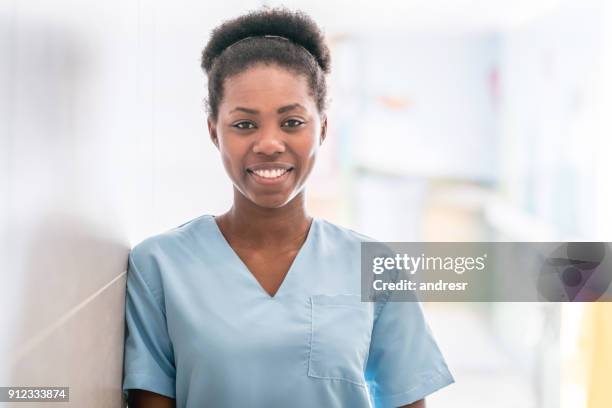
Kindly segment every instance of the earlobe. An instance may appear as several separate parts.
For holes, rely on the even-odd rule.
[[[326,137],[327,133],[327,118],[326,114],[323,118],[321,125],[321,127],[320,140],[319,145],[322,145]]]
[[[208,116],[207,122],[209,133],[211,140],[216,147],[218,150],[219,148],[218,139],[216,127],[216,123],[209,117]]]

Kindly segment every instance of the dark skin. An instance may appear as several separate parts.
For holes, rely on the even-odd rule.
[[[234,200],[232,208],[215,219],[223,235],[267,293],[273,297],[281,285],[290,266],[305,240],[312,220],[305,208],[304,185],[314,166],[318,149],[325,139],[327,131],[327,117],[318,110],[314,99],[311,95],[306,78],[279,66],[258,64],[239,74],[225,80],[223,97],[216,120],[209,117],[208,126],[211,139],[219,151],[226,171],[234,185]],[[175,407],[175,400],[144,390],[130,390],[130,407],[143,407],[164,408]],[[283,181],[273,184],[261,183],[251,169],[255,166],[276,166],[290,168]],[[424,408],[425,401],[421,400],[401,408]]]

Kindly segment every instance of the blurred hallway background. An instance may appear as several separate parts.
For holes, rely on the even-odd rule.
[[[70,385],[72,406],[120,407],[126,257],[130,248],[145,238],[205,213],[220,214],[231,205],[231,186],[207,133],[203,100],[207,83],[199,67],[199,56],[212,28],[221,21],[261,5],[282,5],[307,11],[325,30],[332,52],[330,130],[308,188],[310,212],[383,241],[612,241],[612,114],[612,3],[602,0],[396,0],[340,2],[320,1],[139,1],[0,0],[0,268],[3,283],[0,295],[0,385]],[[458,383],[428,398],[428,407],[609,408],[612,404],[606,376],[612,369],[612,309],[606,304],[482,303],[428,303],[425,312]]]

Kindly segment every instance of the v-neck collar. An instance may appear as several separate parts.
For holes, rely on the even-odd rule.
[[[295,274],[293,270],[297,268],[303,255],[308,249],[318,222],[317,218],[313,216],[308,231],[307,236],[295,257],[276,292],[272,295],[264,288],[241,258],[239,257],[237,253],[231,246],[221,231],[213,215],[209,215],[207,218],[212,225],[214,232],[222,244],[223,248],[227,252],[229,257],[233,258],[235,262],[239,265],[242,272],[248,274],[247,278],[251,280],[259,290],[269,299],[277,299],[282,293],[280,292],[286,291],[286,287],[291,276]]]

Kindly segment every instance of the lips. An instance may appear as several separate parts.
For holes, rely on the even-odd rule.
[[[269,162],[265,163],[261,163],[247,167],[247,172],[258,184],[267,185],[272,185],[281,183],[288,179],[289,176],[293,169],[293,166],[287,163],[272,163]]]
[[[278,162],[268,162],[264,163],[260,163],[249,166],[245,169],[249,172],[252,172],[260,170],[276,170],[274,169],[288,170],[293,169],[294,166],[288,163]]]

